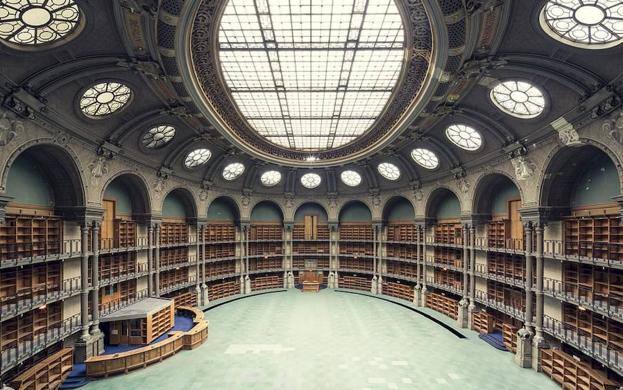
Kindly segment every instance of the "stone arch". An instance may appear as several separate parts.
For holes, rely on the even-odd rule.
[[[197,203],[193,193],[186,188],[182,187],[172,187],[162,198],[162,202],[159,209],[163,212],[164,204],[168,196],[177,196],[181,201],[185,211],[187,218],[197,218],[198,214]]]
[[[416,211],[415,204],[409,198],[401,195],[396,195],[391,197],[385,202],[382,213],[382,217],[383,221],[387,222],[389,213],[392,209],[397,204],[402,201],[407,202],[411,206],[412,214],[405,216],[404,220],[414,221],[415,217],[415,209]]]
[[[595,153],[608,157],[617,171],[619,194],[621,193],[623,178],[623,170],[621,162],[615,153],[608,147],[600,143],[590,140],[585,140],[582,145],[566,146],[562,146],[551,151],[547,157],[539,182],[538,195],[539,206],[547,207],[555,214],[563,214],[567,212],[571,202],[572,190],[580,173],[577,169],[571,169],[575,166],[590,161],[596,157]]]
[[[61,213],[68,208],[86,206],[86,202],[87,196],[83,173],[78,162],[79,158],[69,146],[61,146],[53,142],[49,139],[37,139],[26,143],[16,149],[8,159],[2,172],[2,191],[6,192],[7,180],[12,166],[19,157],[26,156],[33,159],[40,165],[46,176],[50,178],[50,185],[54,194],[55,200],[55,208]]]
[[[488,219],[490,216],[490,210],[496,194],[495,189],[506,184],[511,184],[516,188],[519,193],[522,205],[524,200],[523,190],[515,178],[507,173],[502,171],[496,171],[494,172],[488,172],[477,178],[474,188],[472,206],[472,215],[478,215]]]
[[[275,208],[279,213],[281,218],[281,222],[283,223],[285,215],[284,209],[283,208],[279,203],[272,200],[264,199],[265,200],[260,200],[254,203],[252,207],[250,207],[249,216],[249,220],[252,221],[252,218],[253,212],[258,206],[263,205],[268,205],[271,207]]]
[[[456,198],[459,204],[460,211],[464,209],[461,202],[461,198],[453,190],[448,187],[444,186],[439,186],[430,191],[426,199],[425,206],[425,217],[428,218],[436,219],[437,210],[442,200],[448,196],[452,196]]]
[[[367,203],[361,200],[350,200],[346,202],[340,207],[340,209],[338,215],[338,221],[341,223],[343,220],[344,212],[349,208],[355,205],[361,205],[365,207],[369,213],[370,215],[370,221],[372,221],[372,219],[373,215],[372,210]]]
[[[314,201],[304,201],[297,205],[297,206],[294,211],[293,216],[293,220],[296,221],[297,214],[304,206],[308,205],[313,206],[319,210],[324,214],[324,218],[328,221],[329,219],[329,215],[327,209],[320,202]]]
[[[120,171],[108,179],[101,188],[99,199],[100,204],[103,202],[105,191],[114,180],[119,180],[131,191],[132,209],[133,218],[141,218],[151,216],[152,204],[148,185],[146,180],[140,175],[132,171]]]
[[[209,216],[209,212],[210,208],[217,202],[221,201],[226,204],[227,204],[233,213],[236,223],[238,223],[241,217],[239,204],[237,203],[235,199],[229,196],[225,195],[220,195],[211,200],[207,208],[207,215]],[[209,217],[208,218],[209,223]]]

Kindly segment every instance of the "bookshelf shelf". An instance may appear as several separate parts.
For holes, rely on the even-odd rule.
[[[446,315],[455,320],[458,318],[458,300],[449,297],[439,293],[429,292],[426,296],[426,307],[434,310]]]

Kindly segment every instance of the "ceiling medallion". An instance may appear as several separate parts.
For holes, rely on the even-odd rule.
[[[344,1],[325,0],[308,10],[303,3],[260,0],[250,3],[239,0],[201,0],[192,5],[191,18],[182,28],[191,29],[188,50],[181,48],[190,69],[186,69],[186,85],[199,108],[226,138],[249,153],[268,161],[296,166],[335,165],[361,158],[379,150],[403,130],[424,107],[438,80],[432,75],[439,51],[433,48],[431,25],[423,0],[400,2],[394,0]],[[316,160],[309,161],[310,151]]]

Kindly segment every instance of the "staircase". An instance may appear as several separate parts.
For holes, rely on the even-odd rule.
[[[86,376],[86,368],[85,364],[74,364],[72,371],[60,387],[60,389],[73,389],[81,387],[87,384],[89,380]]]
[[[508,351],[505,346],[503,340],[503,334],[500,332],[494,332],[492,333],[480,334],[479,337],[486,342],[495,348],[502,351]]]

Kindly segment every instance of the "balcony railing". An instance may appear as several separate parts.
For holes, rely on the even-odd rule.
[[[0,307],[0,314],[3,321],[18,315],[32,310],[37,307],[51,303],[71,296],[80,292],[81,288],[81,277],[74,277],[62,281],[58,289],[54,289],[47,291],[43,291],[42,293],[25,298],[22,296],[15,295],[14,300],[9,297],[4,297],[2,304]]]
[[[587,308],[593,311],[615,319],[623,320],[623,302],[609,297],[604,300],[595,297],[594,290],[585,286],[567,283],[559,280],[544,277],[543,289],[545,294],[564,301],[570,303]]]
[[[572,325],[563,323],[560,321],[546,315],[544,318],[544,330],[548,333],[557,338],[578,349],[587,355],[602,363],[615,371],[619,374],[623,375],[623,356],[620,351],[614,349],[601,342],[596,340],[580,331]]]
[[[21,362],[29,358],[81,329],[81,324],[80,315],[78,314],[64,320],[57,324],[46,329],[44,333],[33,335],[32,339],[27,340],[23,340],[9,346],[1,351],[1,361],[2,363],[0,373],[6,372]]]
[[[480,290],[475,290],[475,300],[482,304],[495,309],[511,316],[515,318],[523,321],[525,317],[525,309],[509,305],[502,301],[497,300],[493,297],[490,297],[488,293]]]
[[[54,241],[15,243],[5,243],[0,245],[0,267],[4,268],[24,265],[38,263],[50,260],[63,259],[76,257],[81,254],[81,239],[70,239],[72,240]]]
[[[567,259],[577,261],[582,263],[591,264],[602,266],[623,268],[623,257],[619,254],[622,248],[622,244],[602,242],[581,242],[567,243],[561,240],[544,240],[544,255],[551,258],[558,259]]]

